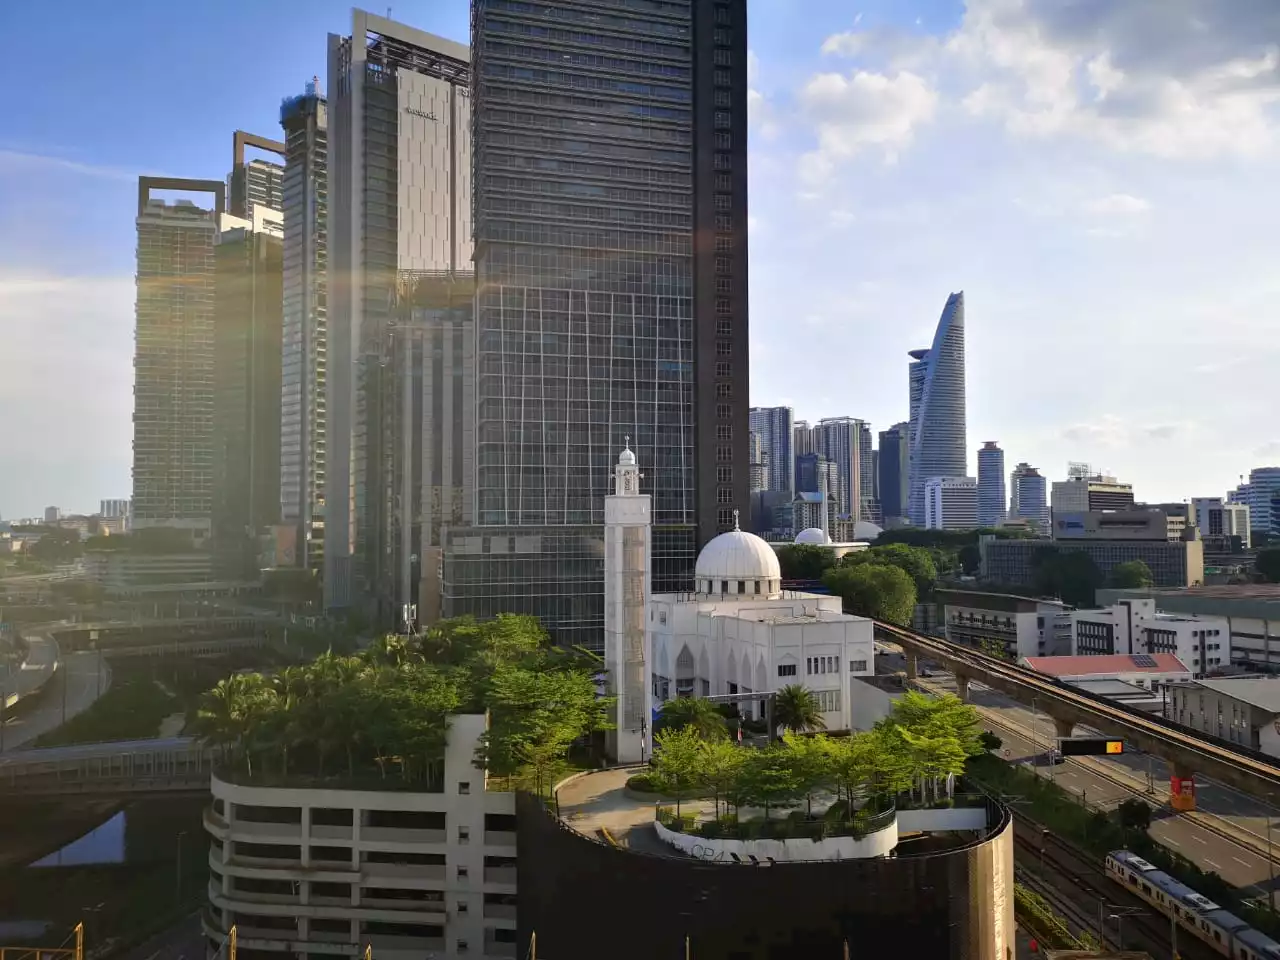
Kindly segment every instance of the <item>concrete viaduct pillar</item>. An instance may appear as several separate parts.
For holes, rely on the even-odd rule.
[[[1052,717],[1055,731],[1055,737],[1062,739],[1067,739],[1072,736],[1075,724],[1075,720],[1064,719],[1057,717]]]
[[[918,678],[918,657],[909,653],[905,653],[906,669],[906,675],[907,679],[913,680]]]
[[[971,679],[969,675],[956,672],[955,676],[956,692],[959,699],[967,702],[969,698],[969,694]]]

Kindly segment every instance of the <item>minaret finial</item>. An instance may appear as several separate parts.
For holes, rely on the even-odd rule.
[[[629,448],[629,435],[624,435],[624,447]]]
[[[739,511],[735,508],[733,512],[734,526],[734,531],[740,531],[739,520]]]

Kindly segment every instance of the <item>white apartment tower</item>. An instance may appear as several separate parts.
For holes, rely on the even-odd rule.
[[[978,520],[980,527],[994,527],[1005,518],[1005,500],[1006,496],[1004,468],[1004,452],[995,441],[987,441],[978,452]]]
[[[283,181],[284,240],[283,257],[283,321],[281,387],[280,514],[282,523],[295,527],[297,564],[316,571],[322,567],[325,507],[328,235],[328,104],[319,91],[318,77],[307,84],[302,95],[284,99],[279,116],[285,139],[285,163]]]
[[[936,477],[925,480],[925,528],[930,529],[957,530],[971,530],[978,526],[979,493],[977,480],[970,477]]]
[[[605,498],[604,551],[605,623],[605,663],[611,691],[616,697],[616,730],[610,733],[615,759],[622,763],[635,763],[647,760],[651,689],[646,654],[647,611],[650,597],[651,569],[651,496],[639,492],[640,473],[628,440],[615,468],[615,492]]]

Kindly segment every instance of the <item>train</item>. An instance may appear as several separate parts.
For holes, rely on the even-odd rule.
[[[1117,849],[1106,856],[1106,872],[1110,877],[1123,885],[1166,917],[1171,917],[1183,928],[1224,956],[1237,960],[1280,960],[1280,944],[1251,926],[1246,922],[1130,851]]]

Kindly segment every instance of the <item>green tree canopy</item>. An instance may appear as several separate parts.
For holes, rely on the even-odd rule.
[[[1034,589],[1042,596],[1057,596],[1066,603],[1079,607],[1089,607],[1095,603],[1095,591],[1103,582],[1102,574],[1090,556],[1080,551],[1064,551],[1055,546],[1045,545],[1032,552],[1031,563]]]
[[[793,732],[806,732],[826,729],[815,694],[801,684],[789,684],[775,692],[773,719],[776,727]]]
[[[850,567],[844,566],[830,570],[823,576],[823,583],[835,594],[842,598],[844,610],[848,613],[905,625],[911,623],[916,599],[915,587],[911,578],[899,567],[876,563],[866,563]]]
[[[779,548],[778,557],[783,579],[793,580],[819,580],[827,570],[834,566],[835,560],[833,551],[825,547],[811,544],[793,544]]]
[[[705,699],[692,697],[677,697],[664,703],[661,708],[655,726],[655,732],[668,729],[692,728],[699,737],[705,740],[713,740],[727,738],[728,732],[724,716],[716,705]]]
[[[1143,561],[1139,559],[1121,563],[1112,568],[1108,581],[1111,587],[1122,589],[1138,589],[1150,587],[1154,584],[1154,577],[1148,565]]]
[[[900,543],[881,546],[877,545],[863,551],[847,554],[840,561],[840,566],[858,566],[868,563],[884,564],[899,567],[912,578],[918,599],[929,596],[938,577],[937,567],[929,550]]]
[[[1271,583],[1280,582],[1280,548],[1271,547],[1258,550],[1255,561],[1255,568],[1265,581]]]
[[[703,785],[705,773],[704,760],[706,744],[692,725],[679,728],[668,728],[656,733],[654,740],[654,753],[652,761],[652,778],[662,792],[674,796],[677,801],[677,817],[680,813],[680,803],[688,794]]]
[[[237,674],[223,680],[203,696],[197,718],[198,732],[208,743],[225,749],[231,762],[258,773],[271,768],[285,777],[304,769],[321,778],[337,774],[336,757],[350,777],[362,769],[397,770],[402,780],[439,788],[450,719],[456,713],[489,711],[489,728],[481,739],[476,761],[498,777],[528,771],[542,784],[573,742],[594,731],[607,729],[611,699],[597,696],[598,658],[552,647],[536,618],[504,615],[481,625],[468,618],[443,622],[421,637],[386,636],[355,657],[327,652],[305,666],[285,668],[269,679],[259,674]]]

